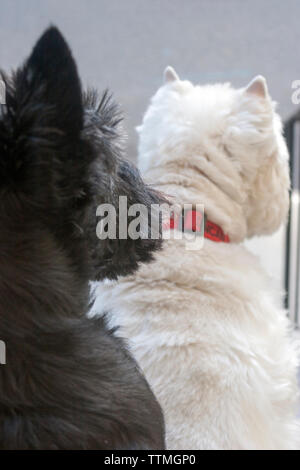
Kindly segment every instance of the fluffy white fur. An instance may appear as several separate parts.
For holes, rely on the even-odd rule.
[[[166,83],[155,95],[140,127],[139,163],[144,175],[160,189],[182,203],[204,204],[208,218],[221,226],[233,243],[227,244],[205,240],[203,250],[187,252],[185,240],[168,240],[152,264],[142,266],[138,273],[117,282],[106,282],[98,287],[98,306],[112,312],[110,320],[113,326],[120,325],[119,334],[130,339],[132,350],[157,396],[165,412],[168,449],[299,449],[300,439],[297,421],[297,348],[290,338],[289,323],[258,260],[240,243],[248,236],[273,233],[286,218],[289,201],[288,153],[282,135],[280,118],[276,114],[263,77],[257,77],[247,88],[235,90],[228,84],[193,86],[189,81],[181,81],[170,67],[165,74]]]

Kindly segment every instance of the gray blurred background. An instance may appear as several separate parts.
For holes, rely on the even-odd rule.
[[[134,159],[136,152],[136,140],[134,128],[140,121],[150,97],[161,83],[163,70],[167,64],[173,65],[181,76],[196,82],[230,81],[236,86],[243,86],[256,74],[262,74],[267,78],[272,96],[280,105],[279,109],[285,119],[296,109],[291,100],[291,81],[300,78],[300,0],[98,0],[0,0],[0,67],[6,69],[17,66],[28,54],[36,39],[50,23],[56,24],[70,42],[84,84],[93,85],[100,89],[110,87],[122,105],[126,115],[126,126],[129,136],[129,156]]]

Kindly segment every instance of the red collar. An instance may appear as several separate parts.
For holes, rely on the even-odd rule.
[[[182,215],[172,215],[169,222],[164,225],[164,229],[168,230],[171,229],[175,229],[187,232],[199,232],[204,234],[204,238],[210,239],[211,241],[229,243],[230,241],[229,236],[223,232],[222,228],[218,225],[207,219],[205,215],[202,212],[194,210],[183,211]]]

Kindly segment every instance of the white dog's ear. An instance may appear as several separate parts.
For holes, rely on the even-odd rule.
[[[179,77],[175,71],[171,66],[169,66],[165,69],[164,74],[164,82],[166,83],[175,82],[173,81],[178,81],[180,80]]]
[[[259,75],[253,79],[247,86],[245,89],[246,93],[254,95],[261,98],[265,98],[269,95],[268,93],[268,89],[267,85],[266,80],[263,76]]]

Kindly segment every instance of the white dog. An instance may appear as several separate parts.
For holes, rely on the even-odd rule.
[[[155,95],[140,127],[139,163],[144,175],[160,189],[182,203],[204,204],[207,219],[204,246],[200,251],[186,250],[186,240],[168,240],[151,265],[143,265],[136,275],[99,285],[98,292],[102,308],[112,312],[111,325],[120,325],[119,334],[130,339],[132,350],[163,407],[166,420],[168,449],[299,449],[300,438],[297,421],[297,350],[291,339],[286,312],[281,309],[260,262],[240,243],[250,236],[273,233],[286,219],[289,203],[288,152],[283,138],[280,117],[276,114],[263,77],[256,77],[246,88],[235,90],[228,84],[194,86],[188,81],[181,81],[170,66],[165,73],[166,82]]]

